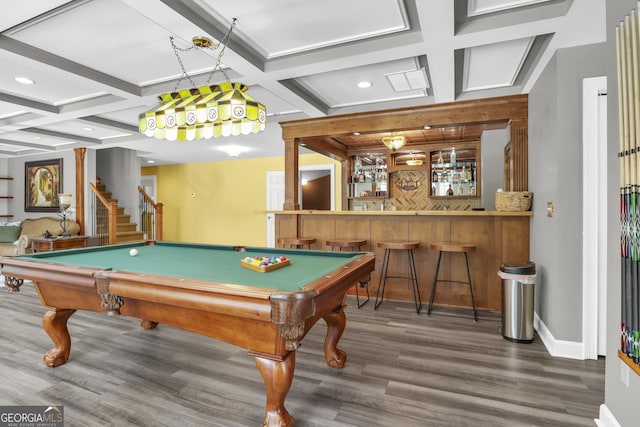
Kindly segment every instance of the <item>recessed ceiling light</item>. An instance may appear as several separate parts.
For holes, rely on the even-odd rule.
[[[147,160],[147,163],[149,164],[153,164],[156,162],[153,160]]]
[[[220,146],[219,145],[218,150],[225,152],[231,157],[236,157],[245,152],[249,151],[249,148],[241,146],[235,145],[228,145],[226,146]]]
[[[38,136],[33,136],[32,138],[35,140],[39,140],[42,139]]]
[[[431,129],[431,126],[429,125],[425,125],[423,128],[426,130]]]
[[[355,136],[359,136],[360,134],[360,132],[353,132],[354,137]]]
[[[20,76],[14,78],[15,81],[20,83],[23,84],[28,85],[35,84],[35,81],[26,77],[22,77]]]
[[[94,129],[90,127],[83,127],[82,129],[86,131],[93,131]]]
[[[362,81],[357,84],[357,86],[360,88],[368,88],[372,86],[372,82],[366,81]]]

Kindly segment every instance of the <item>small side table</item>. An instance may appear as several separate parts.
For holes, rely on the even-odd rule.
[[[49,239],[47,238],[31,238],[31,248],[34,253],[39,252],[45,252],[66,249],[87,247],[88,241],[88,236],[76,235],[77,236],[58,237]]]

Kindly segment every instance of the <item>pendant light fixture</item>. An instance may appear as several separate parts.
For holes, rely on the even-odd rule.
[[[394,133],[391,134],[382,138],[383,144],[393,151],[398,150],[406,144],[406,137],[402,135]]]
[[[193,38],[191,47],[184,49],[177,48],[171,36],[170,41],[176,57],[183,72],[173,92],[163,94],[158,97],[159,105],[140,115],[139,124],[139,131],[147,136],[162,139],[182,141],[243,134],[258,133],[264,130],[266,125],[266,107],[246,93],[248,87],[242,83],[230,82],[221,61],[237,20],[234,18],[228,31],[220,42],[214,45],[208,37],[198,36]],[[178,52],[186,52],[193,49],[219,50],[214,67],[209,76],[206,85],[197,88],[186,70]],[[213,76],[218,70],[227,78],[224,83],[213,85],[209,84]],[[177,90],[183,76],[191,82],[192,88]]]

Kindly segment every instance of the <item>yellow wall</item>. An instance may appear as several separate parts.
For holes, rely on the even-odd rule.
[[[163,203],[163,240],[169,241],[257,246],[266,246],[266,215],[260,212],[266,210],[266,172],[271,171],[284,171],[284,157],[270,157],[272,158],[238,159],[225,161],[148,167],[143,167],[141,175],[157,175],[157,200]],[[299,156],[299,166],[330,164],[334,164],[336,173],[335,178],[336,209],[341,210],[341,176],[340,163],[319,154],[307,154]]]

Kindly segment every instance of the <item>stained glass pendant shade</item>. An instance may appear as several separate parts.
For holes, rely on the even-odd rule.
[[[266,124],[266,107],[246,93],[248,87],[241,83],[230,82],[221,62],[226,47],[237,20],[234,18],[229,30],[219,43],[215,44],[208,38],[199,36],[193,38],[191,47],[181,49],[176,46],[172,36],[170,41],[183,73],[173,92],[161,94],[158,98],[160,104],[139,116],[139,131],[146,136],[162,139],[183,141],[205,139],[215,137],[257,133],[264,131]],[[214,67],[205,85],[197,87],[186,70],[178,52],[186,52],[192,49],[219,50]],[[224,74],[226,81],[216,85],[208,85],[217,70]],[[187,77],[193,87],[189,89],[177,90],[182,77]]]
[[[139,131],[147,136],[159,139],[176,140],[195,140],[215,137],[255,133],[263,131],[266,125],[266,107],[246,93],[248,87],[241,83],[224,82],[218,85],[208,86],[181,90],[177,92],[161,94],[158,98],[160,104],[153,109],[141,115],[139,123]]]

